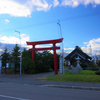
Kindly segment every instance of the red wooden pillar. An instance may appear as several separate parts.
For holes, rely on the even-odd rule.
[[[57,60],[56,51],[56,47],[55,49],[56,46],[54,42],[53,45],[53,50],[54,60],[54,64],[55,74],[58,74],[57,64]]]
[[[32,50],[33,48],[32,53],[32,61],[34,61],[35,51],[35,45],[33,45]]]

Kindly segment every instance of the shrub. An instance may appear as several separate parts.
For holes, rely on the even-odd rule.
[[[80,66],[84,69],[82,70],[86,70],[88,66],[84,64],[80,64]]]
[[[100,71],[96,71],[95,73],[96,75],[100,75]]]
[[[30,69],[29,72],[31,74],[35,74],[35,70],[34,69]]]
[[[97,71],[99,69],[97,65],[93,63],[90,65],[90,70]]]

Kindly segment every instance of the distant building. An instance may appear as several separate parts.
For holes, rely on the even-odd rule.
[[[76,62],[75,57],[76,59],[79,55],[79,58],[81,58],[80,60],[80,64],[83,64],[89,67],[91,63],[91,60],[92,58],[81,50],[80,47],[76,46],[76,47],[70,54],[65,57],[65,61],[66,60],[70,62],[70,66],[76,67]]]

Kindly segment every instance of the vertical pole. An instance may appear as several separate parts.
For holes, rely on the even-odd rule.
[[[1,68],[2,64],[1,63],[1,59],[0,62],[0,75],[1,73]]]
[[[22,64],[22,50],[20,55],[20,75],[21,75],[21,69],[23,69],[21,68],[22,66],[21,65]],[[17,31],[19,33],[19,39],[20,39],[20,47],[21,47],[21,38],[20,38],[20,32]],[[20,49],[22,49],[20,48]]]
[[[32,56],[32,61],[34,61],[35,51],[35,45],[33,45]]]
[[[56,50],[55,46],[56,47],[54,42],[53,46],[54,50],[53,48],[54,61],[54,64],[55,74],[58,74],[57,65],[57,59],[56,54]]]
[[[22,63],[22,53],[21,51],[20,62],[20,74],[21,76],[21,72],[22,68],[21,69]]]
[[[64,57],[63,44],[63,40],[62,43],[62,63],[63,75],[64,73]],[[61,30],[60,19],[58,23],[57,23],[60,27],[61,39],[62,37],[62,31]]]

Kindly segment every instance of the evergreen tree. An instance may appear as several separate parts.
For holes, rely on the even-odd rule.
[[[24,49],[22,53],[22,67],[26,74],[27,73],[31,73],[31,74],[35,73],[35,65],[31,58],[31,55],[32,53],[28,51],[25,49]]]
[[[1,54],[2,66],[5,66],[4,72],[6,75],[6,64],[9,59],[9,53],[6,51],[8,51],[7,48],[5,48],[3,53]]]
[[[20,50],[20,46],[19,48],[18,44],[16,44],[12,51],[12,55],[13,59],[11,60],[13,60],[15,64],[14,69],[14,75],[15,73],[17,68],[19,68],[20,62],[20,53],[21,55]]]

